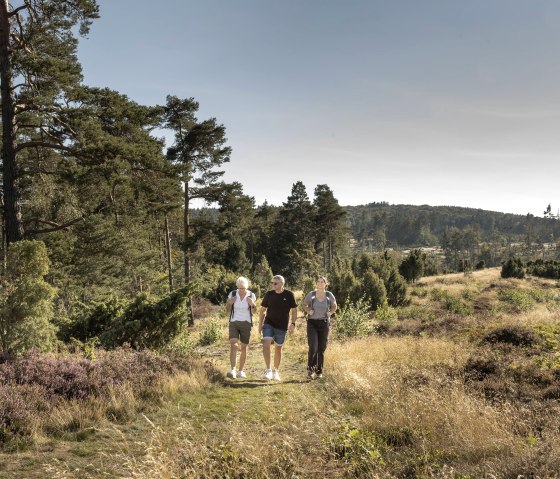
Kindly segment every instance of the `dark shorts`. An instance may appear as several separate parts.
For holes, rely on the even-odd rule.
[[[230,321],[229,326],[229,340],[238,339],[244,344],[249,344],[250,338],[251,328],[252,326],[250,322],[246,321]]]

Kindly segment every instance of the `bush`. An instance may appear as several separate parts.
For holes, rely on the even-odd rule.
[[[335,329],[338,337],[343,338],[350,338],[360,336],[366,334],[369,330],[368,323],[370,318],[369,311],[370,308],[368,302],[363,298],[362,298],[355,302],[345,301],[344,305],[337,311],[337,320]]]
[[[150,301],[145,293],[140,295],[130,303],[109,329],[100,335],[101,344],[105,347],[111,349],[127,344],[135,348],[160,348],[164,346],[180,333],[187,320],[187,315],[185,309],[186,298],[192,295],[196,288],[192,283],[179,289],[156,301]]]
[[[500,291],[499,296],[500,300],[509,304],[518,312],[528,311],[534,306],[535,302],[534,298],[531,294],[521,290],[513,289],[507,289]]]
[[[48,273],[49,261],[45,244],[39,241],[29,241],[25,240],[11,244],[7,252],[7,266],[6,275],[2,277],[0,284],[0,346],[5,353],[21,353],[36,348],[45,351],[51,350],[55,342],[55,328],[51,321],[53,314],[53,307],[52,302],[55,295],[55,289],[43,280],[44,276]]]
[[[516,278],[521,279],[525,277],[525,269],[522,262],[520,258],[513,257],[509,259],[502,265],[501,276],[503,278]]]
[[[202,346],[210,345],[216,343],[220,339],[221,335],[221,330],[220,323],[217,319],[213,319],[205,321],[204,326],[198,343]]]
[[[378,308],[375,312],[375,319],[381,323],[386,325],[395,324],[398,319],[398,313],[396,309],[391,306],[386,302]]]
[[[526,346],[531,347],[544,345],[542,339],[531,329],[525,328],[521,326],[513,325],[509,325],[490,330],[483,338],[483,342],[494,344],[501,343],[510,344],[516,346]]]

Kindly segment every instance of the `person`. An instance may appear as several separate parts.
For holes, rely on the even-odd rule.
[[[226,303],[226,311],[230,313],[229,330],[230,352],[230,360],[231,370],[227,372],[227,377],[234,379],[238,378],[246,378],[246,374],[244,368],[247,356],[247,350],[250,339],[250,335],[252,326],[252,316],[256,308],[256,298],[255,294],[248,290],[248,280],[244,277],[239,277],[236,281],[237,289],[229,293]],[[237,352],[240,348],[239,369],[236,369]]]
[[[309,292],[305,297],[301,308],[308,314],[307,327],[308,349],[308,354],[307,375],[308,379],[322,378],[323,374],[324,354],[327,346],[331,320],[331,314],[335,312],[337,308],[336,300],[333,294],[327,290],[328,282],[326,276],[318,276],[316,279],[316,290]]]
[[[285,288],[285,279],[280,275],[275,275],[272,280],[271,284],[273,289],[264,294],[262,301],[259,318],[259,331],[262,335],[263,347],[263,355],[266,368],[264,375],[264,379],[281,381],[279,372],[282,355],[282,349],[285,342],[287,332],[291,334],[295,330],[297,315],[297,304],[293,293]],[[271,346],[273,342],[275,346],[274,357],[274,369],[271,368]]]

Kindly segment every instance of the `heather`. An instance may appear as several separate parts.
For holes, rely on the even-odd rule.
[[[157,401],[162,397],[162,384],[170,378],[191,375],[195,370],[200,370],[209,382],[217,378],[212,367],[198,360],[182,356],[163,355],[149,350],[136,351],[129,348],[121,348],[114,351],[95,350],[95,360],[85,358],[77,354],[56,355],[31,352],[0,364],[0,444],[6,448],[22,447],[30,444],[42,434],[58,434],[70,425],[75,418],[68,417],[65,424],[54,426],[51,419],[70,405],[82,405],[85,410],[95,404],[94,411],[86,422],[94,424],[103,418],[116,419],[127,417]],[[111,406],[115,399],[127,397],[131,400],[122,402],[116,408]],[[85,424],[74,424],[73,429],[79,431]]]

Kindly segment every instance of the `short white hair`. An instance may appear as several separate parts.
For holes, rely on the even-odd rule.
[[[238,287],[242,286],[246,289],[248,289],[249,285],[249,283],[248,279],[242,276],[240,276],[236,281],[236,286]]]
[[[274,277],[273,275],[273,280],[277,280],[281,282],[284,286],[285,282],[285,280],[283,276],[279,275],[275,275]]]

